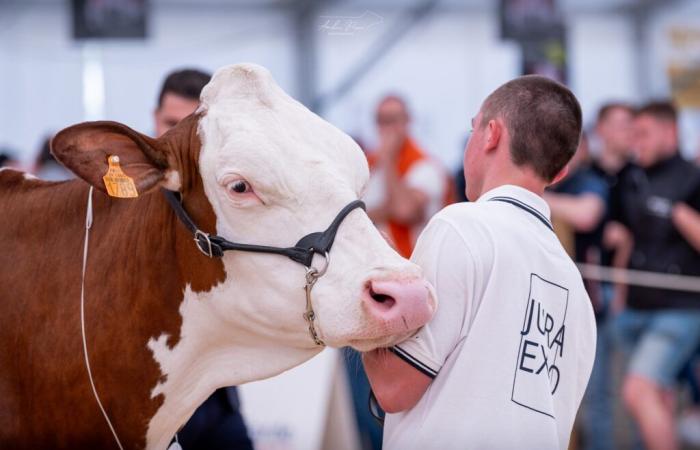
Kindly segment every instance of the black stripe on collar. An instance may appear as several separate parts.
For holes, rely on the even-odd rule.
[[[427,376],[431,378],[435,378],[437,376],[437,372],[432,369],[404,350],[399,347],[395,346],[393,347],[389,347],[388,350],[390,351],[413,367]]]
[[[494,197],[489,199],[489,201],[498,201],[508,203],[519,208],[520,208],[536,217],[540,221],[552,231],[554,231],[553,227],[549,220],[543,215],[538,211],[529,205],[521,201],[511,197]]]

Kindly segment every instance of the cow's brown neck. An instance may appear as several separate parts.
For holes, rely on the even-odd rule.
[[[7,406],[0,413],[0,448],[112,448],[114,442],[90,389],[82,353],[79,312],[82,251],[88,186],[82,180],[56,184],[26,179],[20,172],[0,172],[0,242],[7,245],[0,257],[0,282],[5,293],[0,296],[0,314],[14,319],[11,326],[0,329],[0,342],[8,351],[0,352],[0,394]],[[177,220],[164,199],[157,191],[134,200],[114,199],[96,191],[94,197],[94,222],[91,230],[85,287],[86,334],[94,380],[103,403],[122,441],[127,448],[144,448],[148,423],[164,400],[150,397],[162,374],[147,345],[149,340],[167,333],[169,345],[175,346],[180,338],[181,317],[178,310],[187,284],[194,291],[207,291],[225,278],[222,262],[207,258],[196,249],[189,234]],[[194,115],[190,127],[178,127],[180,142],[188,142],[190,146],[177,152],[186,209],[201,228],[211,232],[215,231],[215,216],[206,198],[196,166],[200,149]]]

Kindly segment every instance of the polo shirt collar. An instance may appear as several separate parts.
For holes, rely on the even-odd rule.
[[[502,185],[491,190],[483,194],[476,202],[499,201],[509,203],[520,208],[536,217],[552,230],[550,208],[546,201],[540,196],[524,188],[513,185]]]

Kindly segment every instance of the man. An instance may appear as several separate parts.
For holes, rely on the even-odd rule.
[[[377,109],[376,120],[379,133],[379,148],[369,156],[371,177],[365,198],[370,217],[378,227],[387,233],[399,253],[409,258],[416,238],[429,218],[446,204],[448,193],[449,180],[441,167],[419,148],[409,135],[410,116],[404,100],[397,96],[391,94],[381,100]]]
[[[435,288],[440,304],[432,321],[412,337],[389,350],[368,352],[362,356],[376,397],[387,412],[384,443],[388,449],[438,448],[443,449],[566,449],[577,410],[587,384],[594,358],[596,333],[592,308],[579,273],[552,231],[547,203],[541,197],[546,186],[564,177],[567,164],[577,147],[581,130],[581,109],[575,97],[567,88],[542,76],[523,76],[502,85],[487,98],[472,123],[473,131],[465,153],[466,197],[475,202],[452,205],[435,216],[420,237],[413,256]]]
[[[634,120],[634,151],[639,168],[624,178],[621,219],[634,236],[634,247],[629,265],[631,269],[664,273],[700,276],[700,169],[680,156],[678,149],[677,114],[672,104],[664,102],[653,102],[639,109]],[[617,324],[622,343],[631,355],[623,387],[623,399],[638,425],[647,449],[678,449],[674,414],[674,402],[673,389],[676,377],[700,343],[700,299],[697,293],[632,286],[629,291],[627,309],[618,319]]]
[[[195,111],[199,105],[199,98],[202,88],[212,79],[210,74],[194,69],[183,69],[169,73],[164,81],[159,93],[157,106],[154,112],[155,133],[158,138],[180,121]]]
[[[550,207],[555,227],[562,224],[573,237],[573,249],[570,253],[577,262],[598,265],[602,264],[603,244],[603,232],[609,201],[609,186],[605,179],[589,166],[588,141],[584,134],[578,149],[569,166],[569,175],[551,190],[546,192],[544,197]],[[583,400],[582,418],[582,428],[583,448],[590,450],[614,449],[613,414],[610,389],[611,377],[609,359],[609,334],[605,330],[608,306],[612,290],[595,280],[585,280],[585,286],[593,305],[598,333],[597,338],[595,360],[588,388]]]
[[[178,434],[178,440],[186,450],[248,450],[253,448],[244,422],[239,410],[239,401],[235,387],[217,389],[196,411]],[[185,69],[170,73],[166,78],[159,93],[157,107],[154,112],[154,116],[156,136],[159,137],[197,109],[201,91],[211,78],[210,74],[191,69]]]
[[[617,176],[629,166],[631,158],[632,134],[632,129],[634,114],[632,107],[626,104],[612,102],[604,105],[599,109],[595,127],[595,134],[600,140],[601,148],[592,165],[595,171],[610,177]]]
[[[605,105],[599,110],[595,130],[601,144],[600,153],[594,158],[591,169],[607,182],[610,194],[603,223],[603,246],[600,264],[620,268],[626,267],[631,253],[632,244],[631,237],[627,231],[619,225],[622,203],[622,181],[633,168],[632,159],[632,124],[634,111],[628,104],[612,102]],[[612,286],[605,283],[604,308],[599,318],[604,322],[610,309],[615,313],[619,312],[623,306],[627,295],[627,286],[623,284],[617,284]]]

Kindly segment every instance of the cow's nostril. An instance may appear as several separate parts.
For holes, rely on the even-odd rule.
[[[372,299],[377,302],[382,304],[387,307],[391,307],[395,303],[395,299],[390,295],[376,292],[370,285],[369,289],[369,293]]]

